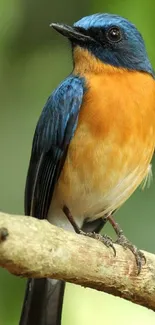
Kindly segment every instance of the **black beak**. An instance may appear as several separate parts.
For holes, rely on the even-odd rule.
[[[84,42],[88,41],[92,41],[93,40],[90,36],[86,35],[83,33],[79,31],[78,32],[78,28],[66,25],[67,24],[52,23],[51,22],[50,27],[52,27],[58,32],[69,39],[74,41],[75,40]]]

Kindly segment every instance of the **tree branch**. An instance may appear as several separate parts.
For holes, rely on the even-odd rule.
[[[117,256],[115,258],[112,250],[107,248],[100,242],[91,238],[86,237],[65,231],[52,225],[45,220],[39,220],[31,217],[12,215],[0,213],[0,266],[6,269],[13,274],[25,277],[41,278],[46,277],[60,279],[87,287],[92,288],[125,298],[133,302],[155,310],[155,255],[145,252],[147,263],[142,268],[141,274],[137,276],[137,269],[134,257],[130,251],[124,249],[118,245],[116,245]]]

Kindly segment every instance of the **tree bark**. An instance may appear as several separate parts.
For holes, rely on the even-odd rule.
[[[0,266],[6,269],[13,274],[24,277],[41,278],[45,277],[65,280],[66,281],[106,292],[126,299],[149,308],[155,311],[155,255],[145,252],[146,259],[146,263],[142,268],[140,275],[137,275],[137,268],[134,257],[130,251],[124,249],[118,245],[114,245],[117,253],[115,257],[112,249],[104,246],[104,244],[94,239],[66,231],[52,225],[47,220],[39,220],[31,217],[5,214],[0,212]]]

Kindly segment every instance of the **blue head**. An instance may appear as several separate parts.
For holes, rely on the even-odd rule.
[[[77,46],[87,50],[98,59],[104,63],[109,64],[116,67],[121,67],[125,68],[129,70],[134,70],[146,72],[154,76],[154,73],[150,62],[148,58],[145,46],[143,39],[141,35],[135,26],[126,19],[116,15],[108,14],[96,14],[82,18],[71,27],[67,25],[61,24],[52,24],[53,27],[58,31],[69,38],[74,49]]]

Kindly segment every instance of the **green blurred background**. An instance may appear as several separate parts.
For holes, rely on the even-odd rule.
[[[86,15],[96,12],[109,12],[122,15],[134,22],[143,34],[152,63],[155,68],[155,38],[154,34],[155,26],[154,14],[155,10],[155,0],[104,0],[84,0],[64,0],[60,1],[38,0],[0,0],[0,79],[1,83],[0,90],[1,113],[0,118],[0,146],[1,150],[0,169],[0,210],[12,213],[23,213],[23,197],[25,178],[29,160],[31,143],[35,125],[41,110],[49,94],[70,71],[72,66],[69,44],[59,35],[49,28],[49,24],[56,21],[70,23]],[[155,324],[155,314],[151,311],[116,297],[75,286],[67,285],[63,314],[63,325],[105,324],[112,325],[134,325]],[[155,213],[155,182],[152,182],[152,186],[144,191],[139,189],[128,201],[117,214],[117,218],[125,233],[139,248],[154,252]],[[24,294],[25,280],[11,275],[0,269],[0,325],[18,325],[19,318]],[[106,232],[111,235],[110,227],[106,227]]]

